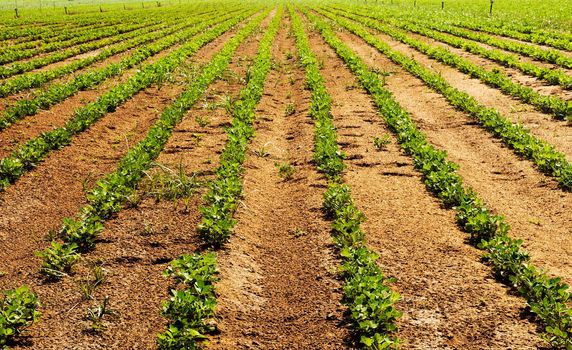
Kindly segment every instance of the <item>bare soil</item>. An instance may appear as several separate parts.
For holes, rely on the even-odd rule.
[[[209,349],[345,349],[348,336],[346,328],[340,325],[343,309],[340,305],[339,283],[335,278],[336,264],[330,244],[329,225],[322,217],[320,210],[325,181],[315,171],[311,162],[313,142],[312,122],[308,117],[309,93],[303,90],[304,75],[292,57],[288,59],[286,54],[295,52],[294,40],[288,34],[289,20],[285,18],[272,51],[277,68],[270,72],[265,87],[264,94],[257,111],[256,135],[245,165],[244,198],[236,216],[238,223],[227,249],[219,254],[221,280],[219,284],[220,304],[218,312],[220,334],[212,339]],[[290,181],[281,179],[275,166],[277,162],[290,164],[295,167],[295,173]],[[287,116],[284,111],[289,103],[295,104],[295,113]],[[266,151],[269,155],[260,157]]]
[[[572,218],[567,214],[572,206],[572,194],[560,190],[554,181],[539,173],[529,161],[520,159],[516,156],[498,140],[492,137],[466,115],[452,108],[442,96],[426,87],[421,80],[410,75],[356,36],[345,33],[340,35],[367,63],[383,70],[394,72],[386,81],[387,87],[394,95],[399,103],[412,114],[413,118],[432,144],[447,151],[451,160],[460,165],[459,173],[463,176],[465,183],[476,190],[492,209],[506,216],[508,222],[513,227],[512,234],[516,237],[524,239],[526,248],[531,251],[533,259],[536,263],[568,281],[572,281],[572,263],[567,258],[572,242],[570,234],[572,230]]]
[[[318,35],[312,32],[310,42],[324,66],[323,73],[330,94],[336,98],[332,113],[338,129],[339,143],[348,157],[345,180],[351,186],[356,203],[368,218],[364,225],[370,247],[381,255],[380,264],[386,275],[398,279],[392,287],[403,296],[397,306],[404,314],[399,323],[398,337],[404,340],[403,349],[535,349],[543,344],[535,333],[536,326],[520,316],[525,304],[523,300],[512,295],[502,284],[495,282],[488,267],[480,262],[480,252],[465,242],[467,237],[455,224],[454,213],[441,207],[424,187],[419,173],[414,170],[411,159],[403,154],[393,136],[387,150],[376,152],[372,141],[375,136],[392,135],[373,106],[369,97],[360,87],[343,63]],[[343,37],[353,47],[360,45],[355,38]],[[409,96],[426,93],[409,90]]]
[[[563,121],[556,120],[550,115],[538,111],[532,106],[521,102],[515,98],[504,94],[499,90],[489,86],[477,79],[473,78],[455,69],[430,58],[406,45],[392,39],[388,36],[383,34],[376,34],[378,38],[390,45],[393,49],[414,59],[421,64],[443,76],[453,87],[469,94],[482,104],[495,109],[512,122],[520,123],[527,127],[536,136],[549,142],[566,155],[569,161],[572,161],[572,129]],[[389,73],[395,70],[390,68]]]

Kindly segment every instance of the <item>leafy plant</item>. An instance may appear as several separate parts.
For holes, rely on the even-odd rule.
[[[72,266],[81,258],[77,251],[77,245],[73,244],[68,245],[66,244],[61,244],[56,241],[51,241],[51,248],[47,248],[42,252],[38,252],[35,254],[43,260],[41,272],[50,278],[58,279],[70,273]]]
[[[389,135],[385,134],[384,135],[380,137],[378,136],[374,137],[373,142],[375,149],[378,151],[386,150],[388,145],[391,144],[391,140]]]
[[[290,116],[296,113],[296,107],[294,103],[288,103],[285,109],[285,116]]]
[[[157,340],[159,349],[200,349],[198,342],[205,339],[205,333],[212,332],[215,328],[208,320],[214,316],[216,300],[214,285],[218,271],[216,264],[216,256],[213,252],[204,254],[184,255],[173,261],[164,273],[165,276],[174,277],[176,282],[185,286],[185,290],[172,290],[170,300],[164,303],[162,315],[172,320],[166,331],[158,335]]]
[[[40,313],[36,310],[40,305],[37,295],[30,291],[26,285],[15,289],[4,291],[4,297],[0,304],[0,346],[5,347],[8,342],[20,335],[24,328],[38,320]]]
[[[295,167],[288,163],[275,163],[275,166],[278,170],[278,176],[284,180],[291,180],[296,170]]]

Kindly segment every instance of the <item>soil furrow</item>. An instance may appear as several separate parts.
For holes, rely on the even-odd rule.
[[[426,87],[421,80],[414,77],[395,65],[384,56],[355,36],[344,33],[340,35],[348,45],[358,52],[367,63],[382,70],[394,72],[386,81],[387,87],[403,107],[411,113],[413,118],[432,144],[448,152],[450,159],[460,165],[459,172],[463,177],[467,185],[472,187],[488,204],[494,210],[506,216],[508,222],[512,227],[513,236],[524,239],[526,249],[530,250],[533,260],[538,266],[547,268],[551,273],[563,277],[567,282],[572,282],[572,261],[568,258],[572,242],[572,219],[569,214],[572,204],[572,194],[559,190],[556,183],[540,174],[529,161],[521,160],[467,116],[451,107],[443,97]]]
[[[563,152],[569,161],[572,161],[572,128],[566,126],[566,122],[556,120],[549,115],[536,111],[533,106],[523,103],[512,97],[504,94],[499,90],[489,86],[453,68],[440,63],[435,60],[431,59],[406,45],[396,41],[383,34],[376,34],[378,38],[390,45],[393,49],[413,58],[421,64],[439,73],[454,87],[472,96],[480,103],[488,107],[494,108],[511,121],[520,123],[527,127],[536,136],[554,145],[557,150]],[[349,33],[340,33],[346,40],[355,41],[358,37]],[[396,71],[398,65],[393,65],[389,72]],[[364,41],[359,39],[360,43]]]
[[[98,349],[153,349],[157,333],[162,332],[166,326],[166,320],[161,315],[162,301],[169,297],[170,280],[162,277],[162,272],[170,261],[182,254],[192,252],[200,243],[195,232],[200,219],[199,207],[201,200],[199,194],[177,201],[147,199],[141,192],[142,200],[136,207],[125,209],[107,223],[101,237],[101,242],[93,252],[84,255],[84,260],[71,280],[71,288],[65,291],[79,303],[77,307],[65,315],[56,314],[44,317],[35,341],[35,346],[48,349],[62,349],[69,345],[69,339],[74,339],[72,349],[90,349],[96,336]],[[173,134],[156,162],[176,172],[182,167],[187,175],[197,174],[199,180],[206,180],[213,169],[226,140],[224,128],[228,121],[228,117],[222,108],[211,109],[212,103],[220,103],[222,94],[237,95],[244,81],[238,78],[244,76],[247,68],[244,56],[252,57],[256,50],[259,38],[251,38],[239,47],[228,74],[211,86],[202,103],[198,103],[175,129]],[[107,329],[99,335],[89,333],[90,323],[85,317],[87,308],[101,302],[105,296],[109,297],[110,306],[117,314],[104,320]],[[96,261],[109,273],[106,282],[99,287],[94,294],[95,301],[83,299],[77,285],[90,274],[89,265]],[[209,61],[214,49],[197,57],[196,64],[203,64]],[[209,125],[199,126],[200,119],[209,121]],[[150,173],[160,171],[154,168]]]
[[[399,324],[398,337],[404,341],[402,349],[535,349],[542,344],[535,332],[536,326],[519,316],[525,305],[523,300],[510,294],[506,288],[494,280],[488,267],[480,263],[480,252],[465,242],[467,236],[456,226],[453,212],[446,210],[426,191],[419,173],[414,170],[411,159],[403,154],[392,135],[387,150],[375,151],[372,138],[391,134],[374,108],[368,95],[361,89],[351,73],[317,34],[311,32],[310,43],[325,66],[323,72],[329,93],[334,96],[333,115],[338,129],[339,143],[347,155],[345,181],[352,187],[352,196],[367,218],[363,226],[368,238],[368,245],[381,255],[380,264],[384,273],[397,279],[393,287],[403,296],[396,308],[404,312]]]
[[[518,70],[518,69],[505,67],[502,65],[486,58],[480,56],[449,45],[431,38],[410,32],[408,32],[408,35],[418,40],[420,40],[432,45],[437,45],[447,49],[453,53],[468,60],[473,63],[479,66],[489,70],[497,69],[503,71],[515,81],[523,85],[531,88],[543,95],[554,95],[568,101],[572,100],[572,90],[567,90],[557,85],[550,85],[542,80],[532,76],[527,75]]]
[[[329,224],[321,217],[320,210],[325,181],[315,171],[311,161],[313,144],[312,133],[312,121],[308,119],[309,94],[303,88],[303,72],[297,67],[292,54],[296,51],[293,38],[288,35],[289,20],[285,20],[272,50],[276,68],[270,72],[257,113],[256,133],[249,156],[245,162],[244,199],[235,217],[239,221],[227,250],[219,254],[221,280],[218,284],[219,294],[220,335],[208,346],[213,349],[346,349],[347,330],[338,325],[341,318],[339,283],[335,278],[336,262],[330,245]],[[288,163],[296,168],[292,179],[281,181],[275,163]],[[284,111],[290,103],[295,107],[295,113],[287,116]]]
[[[22,177],[19,181],[0,195],[0,242],[5,249],[0,253],[2,260],[0,270],[7,273],[0,279],[0,289],[6,289],[25,284],[31,285],[38,294],[43,303],[43,321],[47,322],[54,317],[64,318],[78,305],[78,283],[72,279],[65,279],[56,285],[43,283],[43,278],[39,275],[40,259],[34,256],[34,252],[44,248],[49,244],[44,235],[50,230],[58,230],[64,217],[74,216],[86,202],[82,186],[90,187],[99,178],[115,169],[117,162],[126,152],[128,148],[143,138],[149,127],[159,114],[178,94],[183,88],[178,85],[167,85],[160,89],[152,88],[140,93],[116,111],[108,115],[85,132],[75,138],[70,146],[53,154],[38,168]],[[237,30],[233,29],[198,51],[196,56],[206,60],[210,59]],[[29,330],[33,340],[48,337],[39,324]],[[93,344],[86,348],[102,348]],[[53,349],[62,349],[56,345]]]
[[[72,118],[75,110],[85,105],[95,101],[102,95],[111,90],[118,85],[125,82],[139,71],[141,65],[145,65],[152,64],[181,47],[181,44],[176,44],[147,59],[135,67],[125,71],[119,77],[113,77],[104,81],[101,85],[92,89],[81,91],[47,110],[42,111],[32,116],[27,117],[8,128],[4,130],[0,131],[0,141],[2,145],[0,149],[0,158],[6,157],[15,149],[24,144],[31,139],[38,136],[42,133],[64,125],[68,120]],[[131,54],[127,52],[118,56],[114,56],[104,62],[108,64],[117,63],[128,54]],[[222,45],[224,41],[217,42]]]

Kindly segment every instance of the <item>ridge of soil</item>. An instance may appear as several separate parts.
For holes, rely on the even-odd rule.
[[[335,98],[332,112],[338,131],[339,143],[347,155],[345,180],[351,186],[354,199],[367,218],[363,226],[369,246],[380,254],[379,262],[384,273],[397,279],[393,287],[403,297],[396,307],[405,313],[400,320],[397,336],[403,340],[402,349],[504,349],[509,348],[534,349],[543,344],[536,333],[536,325],[519,316],[525,305],[524,300],[511,294],[502,284],[495,282],[488,267],[480,262],[481,252],[466,243],[467,235],[457,228],[453,212],[442,208],[437,200],[429,194],[423,185],[420,174],[413,168],[412,161],[398,146],[395,138],[384,124],[366,92],[362,90],[350,71],[318,34],[311,32],[310,44],[324,66],[323,72],[328,90]],[[385,151],[376,152],[373,144],[373,137],[389,134],[392,142]]]
[[[166,328],[167,320],[161,316],[162,302],[170,297],[169,289],[174,288],[172,280],[162,277],[162,272],[172,260],[183,254],[195,251],[201,245],[195,232],[200,219],[201,195],[205,189],[198,189],[197,193],[188,198],[181,199],[175,202],[144,197],[136,207],[124,209],[114,218],[107,222],[96,250],[84,255],[84,260],[69,280],[67,292],[78,305],[65,314],[53,313],[44,316],[33,336],[34,346],[44,349],[155,349],[156,335]],[[211,109],[207,103],[218,103],[222,93],[236,96],[244,82],[241,78],[246,72],[245,57],[251,58],[256,51],[261,34],[246,40],[239,47],[229,67],[234,76],[216,81],[209,88],[203,99],[194,106],[176,128],[156,163],[175,171],[182,167],[188,176],[196,175],[198,180],[207,180],[216,165],[217,154],[221,152],[226,139],[224,128],[228,122],[228,117],[221,108]],[[107,329],[99,334],[89,332],[90,322],[85,319],[86,310],[101,302],[107,295],[110,306],[117,314],[104,320]],[[77,285],[83,280],[90,278],[90,265],[97,261],[108,273],[106,281],[94,291],[94,300],[87,300],[81,296]],[[205,52],[194,61],[195,65],[205,64],[220,47],[216,44],[216,50]],[[210,124],[201,127],[197,122],[197,118],[207,118]]]
[[[550,273],[561,277],[568,282],[572,282],[572,262],[567,257],[572,246],[572,218],[568,214],[572,204],[572,194],[560,190],[553,180],[539,173],[529,161],[520,159],[509,149],[483,129],[476,125],[474,121],[464,113],[457,111],[439,94],[426,87],[422,81],[403,70],[361,39],[348,33],[341,33],[340,37],[369,64],[386,71],[394,72],[386,79],[386,87],[392,92],[399,103],[412,114],[412,118],[427,136],[429,142],[439,148],[447,151],[450,159],[460,165],[459,173],[467,185],[473,188],[493,210],[505,215],[512,228],[511,235],[524,240],[524,245],[530,252],[534,262],[539,266],[547,268]]]
[[[290,20],[285,18],[274,44],[273,53],[276,68],[269,73],[257,112],[256,132],[245,164],[244,199],[235,216],[238,222],[227,250],[219,253],[221,280],[217,285],[220,296],[218,315],[220,333],[209,345],[208,349],[340,349],[347,348],[348,330],[340,325],[343,309],[339,303],[341,297],[339,283],[335,278],[336,265],[329,235],[329,223],[323,219],[320,211],[325,182],[316,172],[312,163],[313,123],[308,117],[309,93],[303,89],[304,75],[292,57],[287,59],[287,54],[296,52],[293,38],[288,33]],[[292,164],[296,170],[291,180],[280,180],[276,166],[276,162]],[[289,102],[295,105],[295,113],[286,117],[285,110]],[[270,153],[264,157],[256,156],[254,151]]]

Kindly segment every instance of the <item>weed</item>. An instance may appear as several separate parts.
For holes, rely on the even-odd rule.
[[[151,174],[147,173],[147,180],[142,183],[143,195],[155,198],[157,200],[167,199],[168,200],[176,200],[178,199],[192,196],[200,185],[195,176],[193,175],[190,176],[186,174],[184,166],[180,163],[176,171],[158,163],[154,163],[159,170]]]
[[[296,107],[294,103],[288,103],[285,109],[285,116],[290,116],[296,113]]]
[[[209,125],[210,123],[210,121],[208,117],[206,116],[201,116],[197,115],[195,118],[196,123],[202,128],[203,128]]]
[[[286,181],[292,179],[293,176],[295,172],[295,167],[291,165],[288,163],[275,163],[276,168],[278,169],[278,173],[279,177]]]
[[[373,142],[375,149],[378,151],[386,150],[388,145],[391,144],[391,140],[389,135],[387,134],[382,135],[384,136],[378,137],[379,136],[374,137]]]
[[[112,316],[117,315],[117,312],[109,308],[109,296],[105,296],[101,304],[98,304],[93,307],[88,309],[87,314],[87,319],[91,322],[90,327],[91,331],[96,333],[100,333],[106,330],[107,326],[103,322],[103,318],[106,314]]]
[[[258,157],[263,158],[268,157],[270,154],[268,150],[266,149],[266,145],[264,145],[258,148],[259,149],[254,150],[254,154]]]
[[[102,285],[105,281],[107,277],[107,272],[99,265],[95,263],[91,263],[91,272],[94,280],[89,279],[80,281],[79,284],[80,290],[85,299],[89,300],[93,299],[93,293],[98,286]]]
[[[307,232],[299,228],[294,228],[296,229],[292,230],[292,235],[296,238],[297,238],[308,235],[307,234]]]

